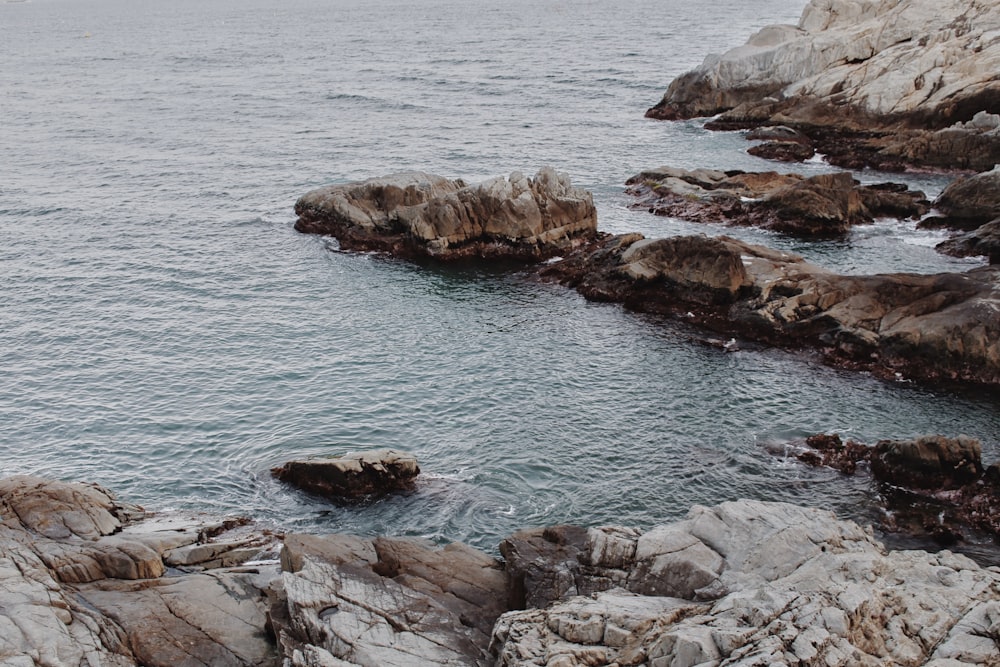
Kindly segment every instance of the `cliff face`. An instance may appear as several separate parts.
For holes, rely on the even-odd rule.
[[[990,116],[1000,111],[1000,4],[986,0],[933,2],[928,0],[813,0],[805,9],[797,26],[770,26],[753,35],[746,44],[719,55],[709,55],[700,67],[672,81],[661,102],[647,112],[648,117],[670,120],[720,114],[720,130],[774,123],[852,133],[874,133],[878,140],[865,146],[880,156],[873,166],[916,164],[984,170],[1000,160],[1000,119]]]

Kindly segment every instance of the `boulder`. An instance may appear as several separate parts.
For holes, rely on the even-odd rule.
[[[580,557],[573,574],[577,580],[605,581],[606,589],[580,594],[571,587],[545,607],[511,611],[499,617],[489,650],[501,666],[607,664],[632,665],[726,665],[819,664],[831,666],[901,664],[966,665],[993,664],[1000,660],[1000,650],[990,634],[1000,628],[1000,573],[947,551],[932,555],[921,551],[888,552],[857,524],[838,520],[832,513],[782,504],[743,500],[692,509],[684,520],[637,534],[619,529],[590,529],[587,540],[576,544]],[[551,566],[555,572],[573,567],[558,554]],[[545,566],[545,556],[533,560],[537,570]]]
[[[384,538],[368,539],[337,535],[322,537],[288,534],[282,556],[284,601],[270,617],[289,666],[358,665],[369,667],[424,665],[486,665],[490,632],[497,617],[506,609],[505,577],[500,562],[466,545],[452,544],[442,547],[416,540]]]
[[[662,100],[647,112],[648,117],[671,120],[721,114],[709,127],[721,129],[783,125],[807,134],[831,162],[849,167],[901,168],[907,164],[982,170],[1000,162],[1000,123],[993,118],[1000,107],[1000,83],[994,74],[1000,69],[1000,44],[993,38],[1000,27],[1000,8],[995,3],[921,0],[810,0],[797,26],[768,26],[749,38],[746,44],[719,55],[709,55],[699,67],[671,82]]]
[[[344,250],[378,250],[405,257],[429,256],[440,259],[472,257],[536,260],[547,258],[593,237],[597,226],[596,210],[590,193],[572,186],[567,176],[544,166],[532,179],[516,171],[507,178],[498,177],[474,186],[419,172],[409,172],[348,184],[327,186],[306,193],[295,204],[298,232],[334,235]]]
[[[936,246],[937,250],[945,254],[959,257],[982,256],[988,257],[990,264],[1000,264],[1000,217],[979,227],[975,230],[944,241]]]
[[[840,275],[808,263],[800,257],[725,237],[692,236],[652,242],[634,234],[615,237],[605,236],[586,247],[540,269],[540,276],[572,286],[589,299],[622,303],[635,310],[672,315],[730,337],[750,339],[785,347],[819,349],[829,363],[850,368],[865,369],[884,377],[965,381],[990,385],[1000,385],[1000,275],[995,267],[981,267],[962,274],[891,274],[864,276]]]
[[[948,226],[960,229],[973,229],[1000,217],[1000,165],[988,171],[969,176],[960,177],[949,184],[934,202],[934,206],[943,216],[943,222]]]
[[[981,458],[981,445],[978,440],[964,436],[949,438],[942,436],[925,436],[911,440],[884,440],[877,443],[871,457],[872,473],[877,480],[897,486],[919,489],[951,489],[966,485],[978,479],[983,473]]]
[[[788,162],[802,162],[815,156],[815,149],[810,145],[794,141],[767,141],[746,149],[749,154],[766,159]]]
[[[307,492],[332,499],[355,499],[386,494],[411,489],[420,470],[415,456],[406,452],[386,449],[290,461],[271,470],[273,476],[282,481]]]
[[[775,172],[719,172],[661,167],[640,173],[627,181],[627,192],[635,198],[633,208],[642,208],[656,214],[694,221],[756,226],[803,238],[818,238],[843,236],[855,225],[870,223],[877,217],[909,218],[918,217],[927,211],[928,203],[921,191],[910,191],[905,184],[887,183],[862,186],[847,172],[823,174],[807,178],[794,174],[779,174]]]

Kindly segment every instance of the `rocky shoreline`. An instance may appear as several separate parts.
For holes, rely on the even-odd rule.
[[[701,66],[673,81],[660,102],[646,112],[649,118],[669,120],[714,116],[707,128],[727,131],[783,125],[796,131],[796,141],[824,155],[831,164],[851,168],[869,167],[889,172],[915,167],[985,171],[1000,162],[1000,54],[995,32],[1000,26],[1000,7],[991,2],[932,2],[928,0],[814,0],[807,5],[797,26],[771,25],[751,37],[745,45],[705,59]]]
[[[416,539],[273,533],[234,519],[157,515],[120,502],[102,487],[16,475],[0,481],[0,665],[26,665],[380,667],[415,665],[731,665],[844,665],[923,664],[938,667],[1000,663],[1000,572],[950,552],[888,551],[867,530],[824,511],[748,500],[692,509],[685,520],[652,528],[558,526],[517,532],[500,545],[503,561],[459,543],[441,546]]]

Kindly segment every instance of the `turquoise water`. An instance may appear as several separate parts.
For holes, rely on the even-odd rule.
[[[979,436],[991,460],[998,456],[998,397],[884,382],[822,366],[815,358],[750,346],[729,354],[704,344],[702,332],[598,303],[510,268],[421,266],[374,255],[338,253],[325,239],[294,233],[292,206],[298,195],[315,186],[416,168],[472,181],[551,163],[594,192],[602,230],[656,235],[723,232],[789,249],[844,272],[965,270],[977,261],[944,258],[932,250],[941,236],[906,223],[879,222],[844,241],[806,244],[763,232],[694,225],[628,210],[622,183],[651,165],[767,169],[775,166],[746,155],[740,134],[709,134],[697,123],[657,123],[641,117],[675,76],[769,23],[796,21],[802,1],[715,2],[711,16],[694,0],[620,3],[512,2],[486,7],[454,0],[422,4],[307,0],[182,2],[31,0],[0,5],[0,239],[0,458],[3,470],[98,482],[147,507],[242,512],[292,529],[416,535],[463,540],[490,549],[515,528],[556,523],[650,525],[682,516],[692,504],[750,497],[830,507],[846,518],[875,519],[868,481],[804,467],[769,453],[774,442],[832,429],[866,441],[934,432]],[[267,470],[293,457],[380,447],[415,451],[425,472],[415,493],[358,507],[335,507],[303,496],[272,481]],[[926,175],[910,182],[935,195],[948,180]]]

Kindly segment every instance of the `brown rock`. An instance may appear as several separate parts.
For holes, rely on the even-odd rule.
[[[980,256],[984,255],[988,257],[990,264],[1000,264],[1000,217],[981,226],[974,230],[945,241],[936,246],[937,250],[945,254],[960,257]]]
[[[987,223],[1000,217],[1000,167],[971,176],[961,177],[950,183],[933,204],[944,216],[944,224],[955,228],[964,229],[974,228]]]
[[[913,489],[953,489],[973,482],[982,475],[981,446],[978,440],[964,436],[949,438],[942,436],[924,436],[913,440],[884,440],[876,443],[871,460],[873,477],[882,482]]]
[[[796,141],[768,141],[746,149],[749,154],[766,159],[788,162],[802,162],[815,156],[816,151],[811,145]]]
[[[351,499],[380,495],[412,488],[414,479],[420,472],[415,455],[394,450],[374,450],[338,456],[322,457],[291,461],[271,470],[273,477],[310,493],[333,499]]]
[[[430,256],[440,259],[471,257],[537,260],[546,258],[586,241],[596,234],[596,210],[589,192],[572,187],[567,176],[545,166],[530,180],[517,171],[507,179],[496,178],[475,186],[419,172],[404,173],[350,184],[327,186],[302,195],[294,207],[299,218],[295,228],[302,232],[334,235],[343,249],[378,250],[406,257]]]

